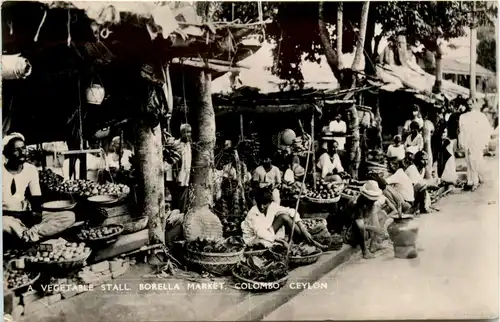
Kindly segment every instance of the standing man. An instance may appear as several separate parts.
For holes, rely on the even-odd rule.
[[[492,131],[491,125],[488,120],[485,114],[481,113],[479,109],[479,105],[475,103],[473,99],[469,99],[467,102],[467,112],[461,115],[459,121],[459,146],[464,150],[467,167],[467,187],[473,191],[477,189],[479,185],[484,181],[480,174],[480,170],[483,162],[483,154],[484,150],[488,144]]]
[[[420,111],[420,109],[418,105],[414,105],[412,109],[412,118],[406,121],[403,128],[403,138],[411,134],[411,124],[415,121],[418,125],[420,131],[424,125],[424,121]]]
[[[342,151],[344,150],[344,148],[346,141],[346,136],[347,128],[346,124],[342,119],[342,117],[340,113],[338,113],[333,121],[330,122],[329,126],[329,130],[332,134],[334,139],[338,144],[338,149]]]
[[[181,147],[181,157],[180,161],[172,165],[166,164],[166,179],[172,198],[172,203],[173,209],[178,209],[180,212],[185,214],[187,210],[187,204],[189,191],[188,190],[190,179],[190,175],[192,163],[191,137],[192,129],[189,124],[182,124],[180,128],[180,139],[176,141]]]

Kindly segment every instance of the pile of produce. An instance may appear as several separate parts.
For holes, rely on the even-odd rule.
[[[163,149],[163,159],[169,164],[176,164],[181,158],[182,149],[182,145],[180,141],[177,140],[169,134],[165,132],[164,136]]]
[[[308,152],[311,144],[311,137],[307,134],[302,135],[304,136],[297,137],[293,145],[292,146],[292,151],[297,154],[302,155],[307,152]]]
[[[385,164],[386,160],[386,154],[381,150],[372,150],[368,151],[366,156],[366,160],[369,161],[381,164]]]
[[[298,244],[293,244],[290,249],[290,257],[304,257],[309,256],[315,254],[317,254],[319,250],[314,246],[309,245],[305,243],[302,243]],[[277,244],[272,246],[272,251],[277,254],[286,254],[287,250],[286,247],[280,244]]]
[[[358,196],[360,192],[359,191],[358,189],[354,189],[351,187],[346,187],[343,191],[344,194],[349,196],[354,197]]]
[[[7,286],[7,289],[11,289],[20,287],[27,284],[36,277],[37,274],[18,269],[11,269],[4,272],[4,285]]]
[[[78,195],[82,197],[86,197],[102,195],[125,195],[130,193],[130,188],[123,184],[119,184],[109,183],[101,184],[88,180],[70,180],[62,183],[62,184],[55,186],[53,191],[60,193],[69,194],[73,194]]]
[[[261,244],[254,244],[256,245],[247,246],[245,247],[245,251],[253,251],[264,250],[268,248]]]
[[[86,240],[90,241],[98,239],[102,239],[109,236],[114,235],[121,232],[124,229],[120,226],[116,225],[108,225],[110,226],[105,226],[86,229],[82,229],[82,230],[78,236],[79,240]]]
[[[39,178],[40,184],[42,191],[54,191],[58,185],[59,185],[64,181],[63,177],[55,173],[50,169],[45,169],[47,170],[43,170],[39,171]]]
[[[252,134],[248,136],[247,135],[246,139],[237,144],[237,148],[240,159],[247,165],[249,169],[254,169],[259,165],[260,159],[260,142],[258,134]]]
[[[237,238],[231,237],[227,239],[223,239],[215,240],[198,238],[198,239],[188,242],[186,246],[188,250],[195,252],[218,253],[232,253],[241,251],[245,247],[243,241]]]
[[[306,193],[306,196],[316,199],[333,199],[338,197],[343,190],[344,186],[342,182],[330,182],[320,181],[317,185],[315,191],[311,186]]]
[[[66,243],[57,245],[50,250],[41,247],[37,249],[31,250],[28,254],[27,260],[34,263],[43,262],[45,263],[69,261],[79,259],[91,253],[91,248],[86,247],[85,243],[72,243],[68,242]]]
[[[244,261],[240,263],[235,267],[234,271],[238,276],[257,282],[272,283],[284,278],[288,275],[288,271],[286,266],[283,262],[271,260],[264,257],[250,256]]]
[[[327,228],[326,222],[322,219],[308,218],[307,219],[303,219],[303,223],[315,241],[322,245],[327,246],[331,245],[331,236]]]

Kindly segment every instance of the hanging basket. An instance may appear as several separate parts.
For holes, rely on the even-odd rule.
[[[101,85],[97,84],[92,84],[86,91],[86,98],[88,103],[90,104],[99,105],[103,102],[105,95],[105,91],[103,87]]]

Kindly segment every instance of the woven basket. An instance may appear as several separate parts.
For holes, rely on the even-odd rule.
[[[230,274],[234,266],[239,263],[243,256],[244,252],[244,248],[237,252],[227,253],[217,253],[199,252],[191,250],[186,247],[186,260],[194,264],[198,265],[208,272],[217,275],[225,276]]]
[[[252,250],[244,251],[244,255],[247,256],[260,256],[264,254],[269,249],[262,249],[258,250]]]
[[[10,289],[6,289],[9,291],[17,291],[25,288],[31,285],[32,285],[40,278],[41,274],[42,273],[38,273],[38,274],[26,283],[17,287],[12,288]],[[14,260],[11,260],[7,265],[8,269],[12,269],[13,264]],[[7,288],[7,285],[6,286]]]
[[[319,199],[306,196],[305,199],[312,203],[321,204],[332,204],[337,203],[340,199],[340,194],[339,196],[332,199]]]
[[[189,241],[194,240],[198,238],[206,238],[215,239],[222,238],[223,234],[223,228],[219,218],[207,207],[199,209],[194,209],[188,212],[184,219],[183,226],[184,237]]]
[[[77,236],[78,239],[83,242],[90,245],[109,245],[115,243],[120,235],[123,233],[124,229],[125,228],[121,225],[107,225],[110,226],[117,226],[119,229],[119,231],[110,235],[104,236],[100,238],[91,239],[87,239],[83,238],[79,233]]]
[[[259,292],[267,292],[274,291],[283,287],[286,283],[289,278],[289,276],[288,275],[284,277],[283,278],[273,282],[263,282],[250,280],[240,276],[239,276],[233,269],[232,274],[236,282],[249,284],[255,286],[246,290],[250,291]]]
[[[314,221],[318,221],[318,220],[322,223],[320,224],[326,227],[327,226],[327,222],[326,219],[322,218],[306,218],[302,219],[303,222]]]
[[[298,266],[309,265],[314,263],[319,259],[323,252],[319,249],[317,253],[306,256],[290,256],[289,261],[290,265]]]
[[[41,269],[49,271],[49,269],[47,268],[54,267],[58,267],[56,268],[67,270],[79,267],[84,265],[85,261],[88,259],[92,252],[93,251],[90,251],[78,258],[73,259],[64,261],[41,262],[32,262],[28,259],[25,260],[31,265],[40,267]]]

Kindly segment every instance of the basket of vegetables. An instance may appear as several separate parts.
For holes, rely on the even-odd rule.
[[[233,267],[242,259],[244,251],[244,245],[243,241],[236,237],[229,237],[231,238],[214,240],[210,239],[202,239],[200,238],[186,243],[186,260],[191,263],[199,266],[208,272],[218,275],[226,275],[230,274]]]
[[[78,239],[84,242],[95,244],[103,244],[107,245],[112,244],[117,241],[118,237],[121,235],[125,228],[121,225],[113,224],[111,225],[101,226],[99,227],[85,228],[81,230],[81,232],[77,235]]]
[[[280,261],[276,261],[258,256],[249,256],[245,261],[236,265],[232,271],[232,274],[235,281],[241,285],[241,287],[249,291],[264,292],[274,291],[283,287],[289,278],[288,271],[285,263]]]
[[[244,255],[247,256],[258,256],[264,254],[268,249],[268,248],[261,244],[256,244],[258,245],[246,246],[246,247],[244,251]]]
[[[298,266],[309,265],[315,263],[319,258],[323,252],[314,246],[308,245],[304,243],[300,244],[293,244],[290,249],[289,258],[289,264],[293,266]],[[282,256],[286,255],[287,249],[284,245],[274,245],[271,251],[278,256]]]
[[[344,182],[331,182],[321,181],[316,185],[316,190],[312,189],[308,189],[306,193],[305,198],[310,202],[320,204],[328,204],[337,203],[340,199],[340,194],[344,187]]]
[[[26,288],[35,283],[40,277],[41,273],[26,271],[24,268],[24,263],[23,258],[19,260],[14,260],[10,261],[7,265],[7,269],[4,273],[4,286],[6,290],[11,291],[18,291]]]
[[[85,262],[91,254],[91,249],[82,242],[81,244],[67,242],[67,243],[56,245],[51,249],[45,248],[41,248],[42,244],[37,248],[30,250],[27,257],[25,259],[28,265],[43,266],[53,266],[65,269],[69,269],[81,266],[83,266]]]

